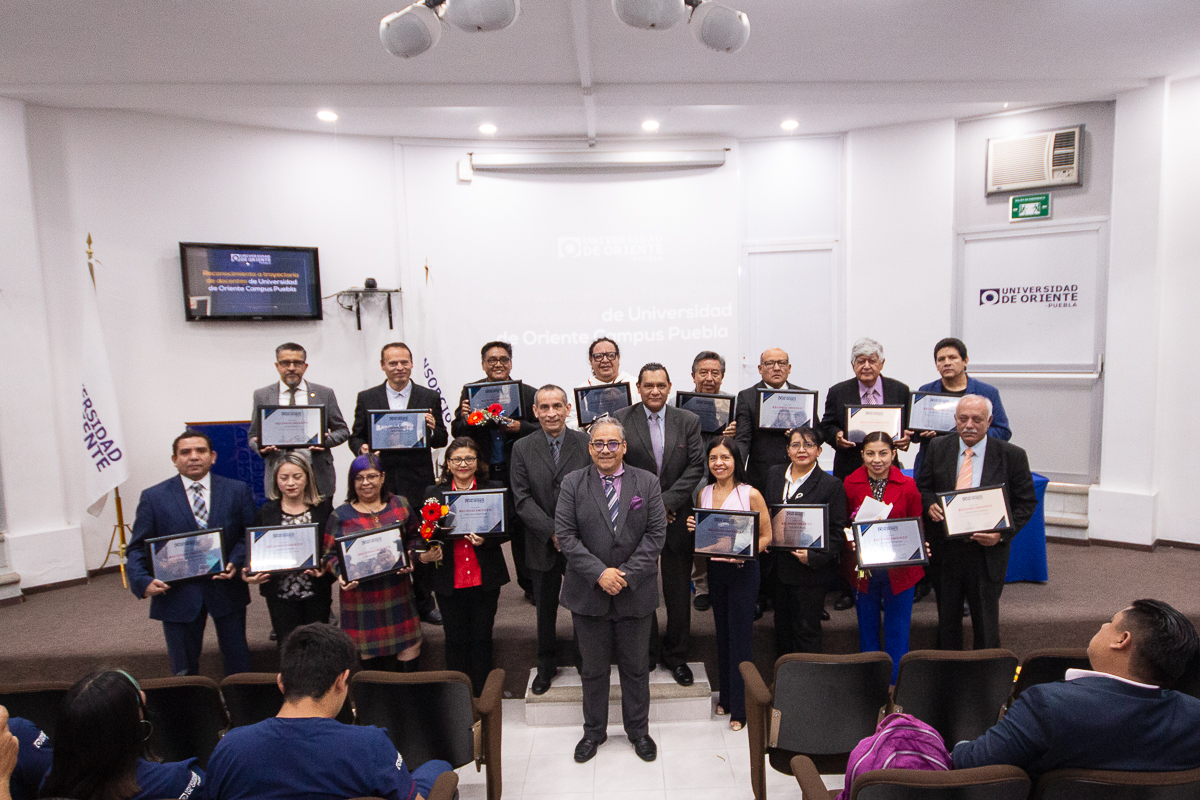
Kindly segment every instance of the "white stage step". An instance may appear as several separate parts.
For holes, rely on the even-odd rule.
[[[650,722],[677,722],[709,719],[712,715],[715,701],[703,663],[689,663],[695,680],[691,687],[682,687],[675,682],[669,671],[661,667],[650,673]],[[559,672],[546,694],[535,696],[529,689],[537,670],[531,670],[527,682],[525,697],[525,716],[527,726],[581,726],[583,722],[581,681],[575,667],[560,667]],[[609,724],[621,724],[621,697],[618,672],[615,664],[610,671]]]

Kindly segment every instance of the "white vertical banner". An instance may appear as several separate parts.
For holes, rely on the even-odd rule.
[[[125,456],[125,440],[119,418],[115,390],[101,326],[95,287],[91,281],[84,280],[81,294],[82,304],[80,321],[81,341],[80,345],[82,390],[81,396],[82,432],[78,454],[84,477],[84,499],[91,514],[97,517],[103,509],[108,493],[128,478],[128,462]]]
[[[443,357],[436,325],[437,315],[434,310],[444,307],[439,304],[433,272],[426,262],[424,270],[424,281],[420,291],[420,300],[417,305],[421,312],[421,337],[418,354],[414,354],[415,363],[414,368],[419,374],[418,382],[438,393],[441,398],[441,416],[448,431],[451,424],[453,407],[457,402],[457,395],[449,392],[447,383],[448,367]]]

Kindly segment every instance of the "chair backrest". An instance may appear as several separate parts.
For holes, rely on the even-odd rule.
[[[995,724],[1012,690],[1017,659],[1013,653],[1005,649],[986,649],[974,651],[944,651],[922,650],[908,652],[900,661],[894,697],[897,708],[922,720],[937,729],[951,750],[958,741],[975,739]]]
[[[881,708],[887,703],[892,664],[890,657],[881,651],[848,655],[791,654],[780,657],[775,664],[774,697],[768,746],[790,752],[816,755],[849,753],[863,738],[874,733]]]
[[[401,673],[363,671],[354,675],[351,682],[351,694],[356,710],[356,724],[373,725],[386,729],[390,738],[411,769],[433,759],[446,760],[456,769],[474,760],[474,718],[472,685],[469,677],[462,673],[448,671]]]
[[[1027,800],[1031,784],[1029,777],[1020,769],[1012,766],[1001,765],[949,771],[924,771],[897,769],[878,770],[865,773],[855,780],[850,793],[851,800]]]
[[[273,673],[239,673],[228,676],[221,681],[220,689],[229,717],[229,728],[234,728],[253,724],[275,716],[282,707],[283,696],[277,685],[277,675]]]
[[[18,684],[12,684],[0,687],[0,704],[6,708],[10,717],[21,717],[35,724],[53,740],[57,721],[62,701],[72,684],[64,681],[47,681]]]
[[[193,757],[197,758],[202,768],[206,767],[208,759],[228,724],[218,684],[209,678],[197,676],[186,676],[143,680],[141,686],[146,695],[148,713],[153,729],[149,743],[152,752],[164,761],[178,761]]]
[[[1054,648],[1037,651],[1028,656],[1021,665],[1019,674],[1013,686],[1012,699],[1016,699],[1024,690],[1033,685],[1055,682],[1064,679],[1067,669],[1091,669],[1086,648]]]
[[[1032,798],[1039,800],[1194,800],[1200,796],[1200,769],[1175,772],[1124,772],[1077,769],[1063,769],[1048,772],[1040,778]]]

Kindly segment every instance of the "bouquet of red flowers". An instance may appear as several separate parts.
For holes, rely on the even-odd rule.
[[[503,407],[497,403],[493,403],[485,409],[472,411],[467,418],[467,423],[473,426],[477,426],[492,422],[499,424],[507,424],[509,420],[502,415]]]
[[[449,514],[449,506],[440,503],[436,498],[429,498],[421,508],[422,521],[419,530],[420,535],[426,542],[430,542],[438,526],[437,523],[443,518]]]

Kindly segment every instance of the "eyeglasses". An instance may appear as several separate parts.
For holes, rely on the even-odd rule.
[[[483,362],[488,366],[497,366],[509,364],[511,363],[511,358],[507,357],[490,357]]]
[[[808,442],[793,442],[788,444],[788,450],[814,450],[819,449],[819,445]]]
[[[276,363],[280,366],[286,368],[298,368],[306,365],[306,362],[302,360],[282,360]]]
[[[372,483],[381,480],[383,476],[381,473],[361,473],[354,477],[354,484],[359,484]]]
[[[779,367],[780,368],[788,366],[790,362],[787,360],[772,360],[768,361],[761,361],[760,366],[771,368]]]
[[[595,441],[589,442],[589,446],[594,450],[598,452],[608,451],[613,452],[617,451],[623,442],[616,440],[610,440],[608,441]]]
[[[869,364],[872,365],[878,365],[881,363],[877,356],[861,356],[854,359],[852,363],[855,366],[861,366]]]
[[[466,456],[464,457],[453,457],[448,459],[449,463],[458,466],[464,466],[476,463],[478,459],[474,456]]]
[[[614,361],[619,357],[617,353],[613,352],[606,352],[602,353],[593,353],[591,357],[592,360],[597,362],[606,361]]]

